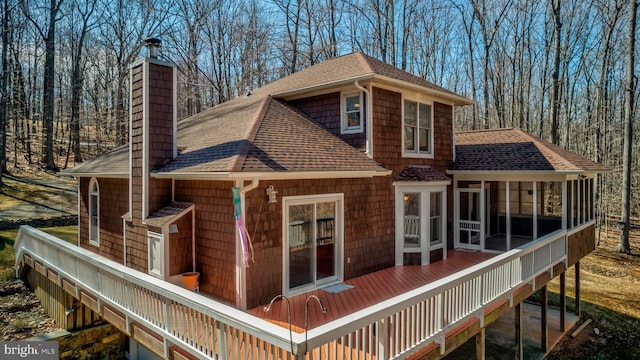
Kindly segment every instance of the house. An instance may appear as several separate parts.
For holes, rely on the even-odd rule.
[[[513,308],[520,312],[521,301],[546,283],[569,268],[594,249],[594,177],[607,168],[517,129],[507,129],[454,133],[454,108],[473,103],[466,98],[361,53],[353,53],[320,63],[183,120],[176,121],[176,66],[151,56],[138,61],[131,66],[131,123],[129,144],[62,173],[79,178],[79,248],[72,248],[25,227],[17,243],[17,268],[36,268],[86,305],[159,356],[212,358],[285,357],[338,358],[347,351],[357,357],[398,358],[445,355],[470,336],[482,336],[491,316]],[[182,276],[198,274],[197,283],[183,286]]]

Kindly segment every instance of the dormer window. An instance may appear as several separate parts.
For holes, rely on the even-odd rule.
[[[406,157],[433,157],[433,126],[432,105],[409,100],[404,100],[403,113],[403,155]]]
[[[349,94],[343,94],[342,99],[341,130],[341,134],[358,133],[363,132],[363,108],[362,93],[351,93]]]

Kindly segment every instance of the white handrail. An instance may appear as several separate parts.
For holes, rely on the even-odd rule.
[[[243,337],[234,343],[244,342],[244,337],[250,335],[252,339],[243,351],[259,351],[258,341],[263,341],[277,348],[278,357],[289,357],[289,350],[299,356],[309,350],[330,353],[338,347],[355,347],[357,353],[370,351],[380,358],[404,358],[423,345],[436,341],[444,345],[444,333],[472,317],[479,317],[484,307],[497,300],[507,297],[509,292],[530,281],[543,272],[551,270],[554,265],[566,259],[566,231],[558,231],[523,247],[512,250],[433,282],[309,330],[305,339],[305,334],[294,333],[290,343],[290,332],[284,328],[237,309],[127,267],[28,226],[22,226],[15,243],[17,270],[26,254],[91,293],[136,321],[160,333],[167,343],[178,344],[199,358],[214,358],[241,357],[240,350],[220,351],[226,348],[227,340],[219,334]],[[196,311],[216,323],[215,327],[210,325],[196,335],[179,327],[189,317],[190,311]],[[217,347],[201,345],[206,337],[214,337],[225,344]]]

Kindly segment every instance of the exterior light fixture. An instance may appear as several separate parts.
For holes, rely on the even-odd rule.
[[[277,191],[275,191],[273,185],[271,185],[266,189],[266,193],[269,199],[268,203],[277,203],[277,199],[276,194],[277,196]]]

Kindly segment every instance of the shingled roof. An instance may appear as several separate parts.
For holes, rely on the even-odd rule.
[[[452,180],[437,170],[429,166],[425,166],[409,165],[399,173],[394,180],[400,182],[449,182]]]
[[[445,99],[456,105],[464,105],[473,104],[473,101],[432,83],[422,78],[409,73],[396,67],[359,52],[337,57],[314,65],[268,84],[254,91],[257,94],[267,94],[279,97],[315,89],[320,89],[342,83],[350,84],[357,80],[378,80],[384,82],[391,82],[405,86],[419,87],[421,91],[429,93],[437,98]]]
[[[129,145],[124,145],[101,155],[89,161],[80,164],[68,169],[61,171],[61,175],[78,176],[95,176],[108,175],[108,177],[128,177],[129,173]]]
[[[178,157],[157,172],[158,175],[178,176],[191,174],[216,172],[229,173],[233,172],[252,173],[341,171],[346,172],[364,172],[385,174],[389,172],[359,151],[346,143],[282,101],[268,96],[252,96],[234,99],[180,122],[178,126],[178,146],[180,150]]]
[[[420,90],[440,99],[456,104],[470,104],[472,101],[393,66],[358,52],[338,57],[315,65],[273,82],[253,91],[246,96],[241,96],[178,122],[177,139],[178,157],[155,172],[156,176],[171,177],[188,177],[208,174],[214,176],[233,173],[341,172],[345,175],[361,172],[368,174],[388,174],[388,171],[356,149],[350,146],[289,105],[282,99],[293,94],[334,87],[344,84],[352,84],[356,80],[378,81]],[[66,171],[62,174],[80,176],[107,175],[115,171],[121,176],[128,176],[128,147],[124,147]]]
[[[463,132],[456,133],[455,138],[456,161],[450,166],[449,173],[474,171],[481,172],[499,171],[520,172],[538,171],[557,172],[580,172],[589,171],[598,172],[609,171],[606,166],[599,164],[556,145],[518,129],[510,128],[504,129]]]

